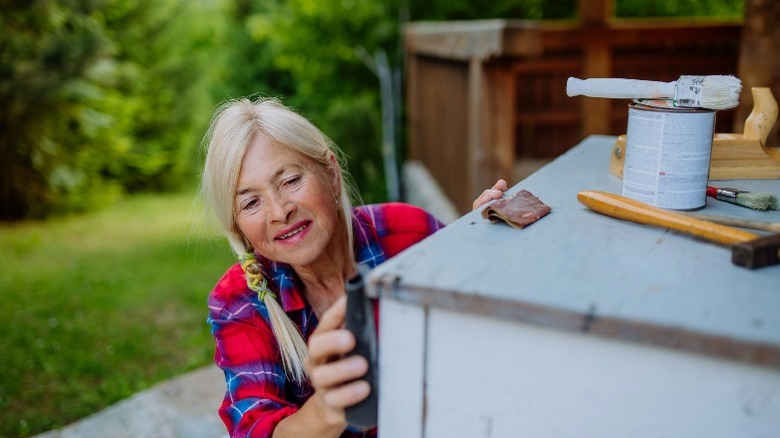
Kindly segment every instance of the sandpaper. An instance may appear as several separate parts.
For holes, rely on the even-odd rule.
[[[535,222],[545,216],[551,211],[551,207],[545,204],[534,195],[526,190],[521,190],[513,195],[498,200],[492,203],[482,211],[482,216],[492,222],[497,222],[502,221],[515,228],[521,229]]]

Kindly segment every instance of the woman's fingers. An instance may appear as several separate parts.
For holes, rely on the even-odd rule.
[[[358,380],[327,391],[323,395],[323,399],[326,405],[336,408],[343,409],[354,405],[367,398],[370,393],[370,385],[364,380]]]
[[[495,189],[499,190],[503,192],[507,190],[508,188],[506,181],[503,179],[499,179],[494,185],[491,189]]]
[[[346,297],[344,296],[338,300],[328,309],[323,314],[316,329],[309,338],[307,359],[306,362],[307,370],[311,373],[315,367],[329,361],[333,358],[347,353],[353,349],[355,344],[354,336],[348,331],[340,328],[343,324],[346,311]]]
[[[307,359],[307,370],[313,388],[322,400],[324,410],[343,419],[343,410],[365,399],[370,394],[370,386],[365,380],[358,380],[368,372],[368,362],[363,356],[354,356],[344,357],[354,349],[356,341],[354,335],[347,330],[342,328],[346,311],[346,300],[344,296],[323,314],[317,327],[309,339]]]
[[[491,199],[492,199],[490,193],[488,192],[492,189],[486,189],[486,190],[482,192],[478,198],[474,201],[472,206],[472,210],[476,210],[478,208],[483,205]]]
[[[312,370],[310,377],[312,384],[315,388],[332,388],[357,379],[365,375],[368,370],[368,362],[363,356],[352,356],[337,361],[321,365]]]
[[[307,356],[312,366],[318,365],[328,361],[330,358],[343,355],[348,353],[354,349],[356,341],[353,334],[345,329],[337,329],[322,333],[313,333],[309,341],[309,350]]]
[[[507,184],[505,180],[499,179],[491,188],[484,191],[480,195],[473,203],[472,209],[475,210],[489,202],[495,199],[501,198],[507,189]]]
[[[327,331],[338,328],[343,324],[346,312],[346,295],[342,295],[333,305],[324,312],[314,333]]]

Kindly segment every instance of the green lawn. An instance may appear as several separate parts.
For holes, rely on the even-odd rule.
[[[194,194],[187,193],[171,195],[148,195],[131,197],[108,209],[87,215],[44,222],[0,225],[0,355],[0,437],[27,436],[65,425],[146,388],[157,382],[212,362],[213,342],[205,321],[207,313],[206,298],[209,291],[233,259],[227,244],[215,232],[213,226],[205,226],[199,204],[194,206]]]

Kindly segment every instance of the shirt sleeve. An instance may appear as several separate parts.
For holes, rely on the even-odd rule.
[[[382,213],[375,215],[375,227],[382,246],[388,259],[393,257],[400,252],[417,243],[444,227],[443,223],[424,209],[409,204],[399,203],[388,203],[379,205]]]
[[[243,292],[245,288],[231,279],[230,270],[209,297],[210,314],[208,320],[216,342],[215,363],[224,371],[226,382],[226,393],[218,412],[232,437],[270,437],[276,425],[284,418],[297,411],[297,407],[285,399],[285,376],[274,335],[271,328],[262,317],[252,302],[253,294]]]

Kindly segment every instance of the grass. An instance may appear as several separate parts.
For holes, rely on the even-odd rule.
[[[210,228],[197,225],[201,212],[192,213],[193,193],[170,195],[147,195],[132,197],[111,208],[92,214],[43,222],[0,225],[0,321],[0,419],[0,437],[28,436],[66,425],[163,380],[212,362],[213,340],[205,322],[207,294],[233,259],[227,244]]]

